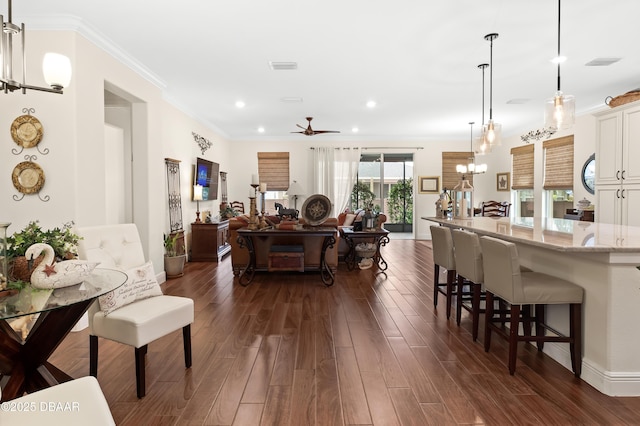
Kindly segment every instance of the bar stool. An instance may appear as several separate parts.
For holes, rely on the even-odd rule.
[[[472,321],[472,335],[473,341],[477,340],[479,324],[479,314],[485,311],[479,307],[484,294],[483,288],[484,276],[482,252],[479,238],[477,234],[464,230],[454,229],[451,231],[454,245],[454,253],[457,276],[456,321],[460,326],[462,307],[471,313]],[[469,285],[469,291],[464,291],[464,285]],[[464,303],[470,301],[471,304]]]
[[[492,330],[509,341],[509,354],[508,365],[511,376],[515,373],[517,354],[517,342],[522,341],[535,341],[540,352],[543,348],[544,341],[569,342],[572,367],[575,377],[580,378],[582,359],[582,326],[581,315],[584,290],[575,284],[553,276],[536,272],[520,272],[517,248],[513,243],[486,236],[480,238],[483,256],[484,280],[486,294],[485,325],[485,351],[489,352]],[[569,320],[570,336],[565,336],[545,323],[545,304],[570,304],[570,316]],[[510,330],[504,330],[505,318],[494,318],[494,296],[510,304],[509,321]],[[535,305],[535,314],[536,336],[531,335],[528,315],[525,309],[524,319],[521,314],[523,305]],[[524,320],[524,335],[519,335],[519,324]],[[554,335],[546,335],[545,330],[551,331]],[[500,328],[496,323],[501,323]]]
[[[446,318],[450,319],[453,292],[454,282],[456,275],[456,265],[454,253],[454,247],[450,229],[448,227],[432,225],[430,227],[432,240],[434,267],[434,297],[433,295],[434,306],[437,306],[438,296],[438,292],[446,296]],[[447,270],[447,279],[446,283],[439,283],[440,266]]]

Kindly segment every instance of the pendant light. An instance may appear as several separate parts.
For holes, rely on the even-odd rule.
[[[490,41],[490,91],[489,121],[483,128],[483,134],[486,142],[492,147],[501,145],[501,124],[495,123],[493,120],[492,108],[493,90],[492,84],[493,80],[493,41],[500,35],[497,33],[492,33],[485,35],[484,39]]]
[[[487,170],[487,164],[475,164],[475,157],[473,149],[473,126],[474,122],[469,122],[470,128],[470,140],[471,156],[467,165],[460,164],[456,166],[456,171],[464,175],[466,173],[473,174],[471,175],[485,173]]]
[[[554,96],[546,101],[545,108],[545,128],[555,131],[572,127],[575,120],[575,100],[574,96],[568,95],[564,95],[561,89],[560,64],[565,59],[561,55],[560,45],[561,35],[561,0],[558,0],[558,21],[557,56],[554,60],[557,64],[557,90]]]
[[[481,133],[476,139],[475,143],[474,154],[479,155],[483,155],[491,152],[491,145],[486,141],[484,132],[485,130],[485,70],[490,64],[484,63],[477,66],[482,70],[482,112]]]

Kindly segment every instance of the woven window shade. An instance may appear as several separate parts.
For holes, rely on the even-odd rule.
[[[574,141],[573,135],[546,141],[543,143],[544,155],[544,181],[543,188],[546,190],[563,189],[573,189]]]
[[[267,183],[267,191],[286,191],[289,186],[289,152],[258,152],[258,161],[259,183]]]
[[[512,161],[512,184],[511,189],[515,190],[530,189],[534,189],[534,145],[527,145],[523,146],[517,147],[511,149]]]
[[[457,164],[468,165],[470,157],[474,154],[471,152],[442,152],[442,189],[452,190],[460,181],[463,176],[456,171]],[[465,174],[465,180],[466,178],[473,187],[473,174]]]

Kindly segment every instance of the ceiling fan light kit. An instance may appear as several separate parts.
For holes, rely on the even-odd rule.
[[[292,133],[299,133],[308,136],[313,136],[317,134],[334,133],[340,133],[339,131],[329,130],[313,130],[311,126],[311,122],[313,118],[314,117],[305,117],[308,122],[308,123],[307,127],[301,126],[303,125],[296,124],[296,126],[302,129],[303,129],[303,131],[291,132]]]

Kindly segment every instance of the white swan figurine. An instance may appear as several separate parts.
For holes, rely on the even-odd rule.
[[[50,245],[42,243],[37,243],[30,246],[25,252],[25,256],[28,260],[35,259],[44,252],[44,258],[35,269],[31,276],[30,280],[33,287],[43,289],[49,289],[62,288],[81,283],[87,277],[100,262],[92,262],[81,260],[68,260],[56,263],[54,250]]]

